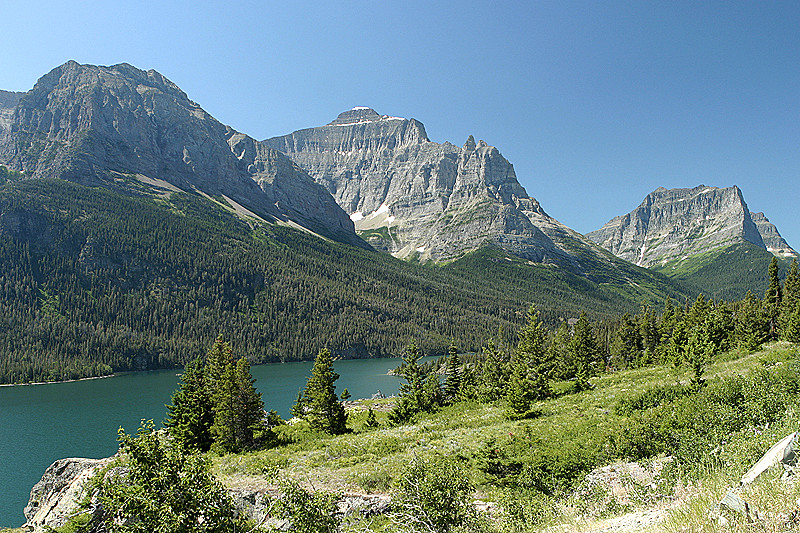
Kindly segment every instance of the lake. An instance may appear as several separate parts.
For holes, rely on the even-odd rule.
[[[0,387],[0,527],[19,527],[24,521],[23,510],[34,484],[39,481],[45,469],[57,459],[71,457],[104,458],[117,452],[116,432],[121,425],[129,433],[135,432],[141,419],[154,419],[158,425],[164,420],[168,403],[179,382],[178,370],[120,374],[109,378],[30,386]],[[275,409],[286,419],[298,393],[311,373],[312,361],[254,366],[251,371],[267,410]],[[400,364],[400,359],[338,360],[334,366],[340,377],[337,383],[337,393],[347,387],[353,399],[369,397],[379,390],[388,396],[397,392],[401,380],[385,373]]]

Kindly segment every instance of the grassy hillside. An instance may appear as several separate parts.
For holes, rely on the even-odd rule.
[[[595,389],[540,402],[541,416],[531,420],[509,421],[501,404],[461,403],[418,417],[412,425],[387,426],[383,413],[377,413],[382,426],[376,429],[365,425],[367,406],[377,409],[395,400],[362,401],[349,412],[352,434],[335,436],[312,432],[304,422],[277,428],[285,445],[265,451],[214,458],[214,473],[229,487],[261,490],[272,487],[277,479],[292,478],[317,491],[368,493],[396,493],[398,482],[415,462],[453,463],[474,488],[473,497],[493,504],[498,531],[568,531],[595,531],[607,525],[612,517],[645,510],[664,520],[646,531],[752,531],[745,520],[724,511],[727,527],[709,519],[710,510],[770,446],[796,429],[800,419],[793,406],[800,397],[800,349],[784,342],[750,355],[730,351],[706,368],[707,386],[701,391],[690,392],[676,383],[689,381],[689,370],[670,367],[654,367],[607,374],[592,380]],[[780,531],[780,512],[789,517],[800,488],[779,482],[780,468],[743,490],[742,495],[762,511],[768,511],[762,531]],[[345,531],[400,531],[390,518],[381,517],[349,524]],[[609,464],[617,465],[605,474],[596,470],[593,478],[584,478],[590,471]],[[635,459],[643,468],[624,462]]]
[[[683,260],[676,260],[659,267],[653,267],[652,269],[684,284],[697,292],[701,292],[711,299],[728,301],[742,299],[750,289],[756,295],[762,295],[768,284],[767,274],[768,266],[773,256],[770,252],[749,242],[743,242],[696,255]],[[781,269],[785,274],[790,262],[781,259]]]
[[[595,318],[634,309],[643,298],[659,304],[667,295],[680,299],[684,293],[664,278],[639,269],[621,282],[596,283],[546,267],[527,264],[487,248],[444,267],[407,263],[383,254],[326,240],[296,230],[240,218],[219,204],[195,195],[149,190],[140,183],[135,195],[51,179],[11,180],[0,187],[0,383],[68,379],[117,371],[179,366],[199,355],[220,332],[254,363],[311,358],[324,345],[343,356],[370,357],[397,354],[414,337],[426,353],[443,353],[453,339],[466,351],[474,351],[501,326],[512,332],[532,302],[536,302],[550,325],[585,308]]]

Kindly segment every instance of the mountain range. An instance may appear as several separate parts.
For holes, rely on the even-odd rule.
[[[703,289],[692,276],[675,276],[672,258],[703,255],[723,244],[744,242],[789,257],[795,253],[763,215],[750,215],[739,190],[699,188],[693,193],[658,190],[635,213],[614,219],[602,229],[585,237],[549,216],[518,182],[513,166],[495,148],[470,136],[462,146],[430,141],[420,121],[380,114],[364,106],[345,111],[329,124],[259,141],[218,122],[163,75],[124,64],[107,67],[69,62],[44,75],[28,93],[0,92],[0,165],[8,169],[0,181],[0,258],[7,267],[0,275],[0,302],[5,318],[0,331],[0,380],[61,379],[73,376],[179,364],[201,352],[222,331],[254,362],[307,358],[324,345],[347,357],[395,354],[413,337],[429,352],[441,353],[452,340],[473,351],[500,325],[511,331],[534,301],[551,326],[585,309],[598,318],[636,307],[643,301],[659,304],[668,296],[682,300]]]

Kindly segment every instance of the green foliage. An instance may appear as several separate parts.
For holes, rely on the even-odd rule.
[[[275,515],[281,518],[288,519],[291,524],[291,531],[299,533],[335,533],[341,520],[336,513],[336,503],[338,495],[321,491],[307,491],[294,481],[288,480],[282,480],[279,484],[282,494],[281,498],[277,500]]]
[[[492,402],[500,399],[505,395],[509,378],[510,362],[510,358],[505,350],[495,344],[495,340],[490,338],[482,350],[483,360],[481,367],[477,395],[483,401]]]
[[[179,447],[172,445],[155,431],[153,422],[144,422],[135,436],[127,435],[121,428],[119,434],[120,448],[127,459],[124,470],[112,470],[102,479],[98,498],[103,506],[103,526],[111,533],[137,533],[232,532],[245,530],[245,524],[237,518],[232,504],[225,490],[209,473],[207,461],[200,455],[186,453]]]
[[[333,359],[331,353],[328,349],[321,349],[316,358],[311,373],[304,390],[299,397],[296,410],[302,418],[308,421],[312,429],[318,429],[330,434],[341,434],[347,431],[347,416],[343,406],[340,402],[335,390],[335,382],[339,376],[333,369]]]
[[[478,522],[472,503],[472,496],[474,488],[460,466],[452,460],[442,457],[424,459],[415,457],[398,481],[392,500],[393,522],[415,532],[447,533],[457,528],[465,528]]]
[[[167,406],[168,410],[168,416],[165,425],[176,440],[187,449],[206,451],[210,449],[213,442],[211,430],[214,420],[213,406],[210,391],[206,384],[203,360],[199,358],[188,363],[181,377],[179,388],[172,396],[172,404]]]
[[[187,366],[178,389],[172,397],[172,405],[168,406],[168,417],[165,424],[176,441],[186,449],[204,451],[213,448],[222,452],[237,452],[254,448],[259,445],[269,443],[273,438],[272,429],[264,425],[264,406],[260,395],[255,388],[248,361],[242,358],[235,362],[231,345],[219,336],[204,359],[198,358]]]
[[[553,393],[549,381],[549,377],[553,370],[554,366],[545,345],[546,339],[546,332],[540,320],[535,306],[531,305],[528,312],[527,323],[521,330],[519,334],[519,342],[511,360],[511,372],[505,396],[509,417],[513,419],[526,418],[539,415],[539,411],[532,406],[534,402],[551,397]]]
[[[452,343],[448,350],[448,354],[445,367],[446,379],[442,393],[444,404],[452,403],[458,400],[460,396],[463,382],[463,370],[461,362],[458,355],[457,347]]]
[[[443,354],[453,339],[464,352],[477,352],[490,333],[502,325],[510,331],[521,322],[519,314],[531,299],[539,301],[547,323],[556,324],[562,309],[585,308],[595,316],[613,314],[644,298],[651,300],[682,295],[663,277],[638,269],[624,274],[642,282],[636,288],[626,280],[614,288],[551,268],[501,259],[499,249],[484,249],[442,267],[401,261],[385,254],[328,241],[288,228],[267,224],[254,226],[197,194],[155,192],[141,186],[134,196],[55,179],[28,179],[0,184],[0,214],[11,214],[21,223],[0,237],[0,382],[72,379],[121,371],[176,367],[203,355],[220,330],[252,364],[305,359],[327,345],[335,355],[383,356],[401,354],[406,339],[416,337],[426,353]],[[52,296],[46,313],[40,312],[40,294]],[[605,275],[622,278],[610,270]]]
[[[405,381],[399,388],[399,396],[395,406],[389,414],[389,423],[398,425],[409,421],[420,412],[430,412],[438,406],[439,388],[438,378],[434,375],[426,373],[419,363],[421,353],[414,341],[406,349],[401,366],[397,372]]]
[[[585,390],[590,388],[588,378],[597,372],[602,365],[602,358],[599,346],[586,313],[582,311],[576,324],[571,338],[567,345],[568,350],[575,369],[576,386],[578,390]]]

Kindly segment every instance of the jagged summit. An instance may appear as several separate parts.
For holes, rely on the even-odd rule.
[[[378,114],[375,110],[368,107],[357,106],[347,111],[340,113],[336,119],[328,124],[331,125],[343,125],[378,121],[389,117]]]
[[[353,221],[359,234],[375,247],[402,258],[416,257],[422,260],[447,261],[488,244],[494,244],[513,254],[536,263],[557,264],[573,272],[585,273],[579,256],[607,261],[611,256],[583,237],[547,215],[535,198],[530,197],[518,181],[512,164],[505,159],[497,148],[470,135],[461,148],[448,142],[438,143],[428,140],[422,123],[414,119],[402,119],[379,114],[370,108],[356,108],[340,114],[336,121],[324,126],[305,129],[264,141],[268,146],[284,152],[328,190]]]
[[[779,236],[775,227],[767,221],[754,222],[740,189],[736,186],[721,188],[700,185],[693,188],[667,189],[660,187],[648,195],[636,209],[625,215],[615,217],[598,230],[588,233],[587,237],[622,258],[641,266],[658,266],[677,259],[682,259],[721,247],[746,241],[771,251],[778,249],[794,252]],[[769,235],[771,245],[766,245],[763,235]]]

